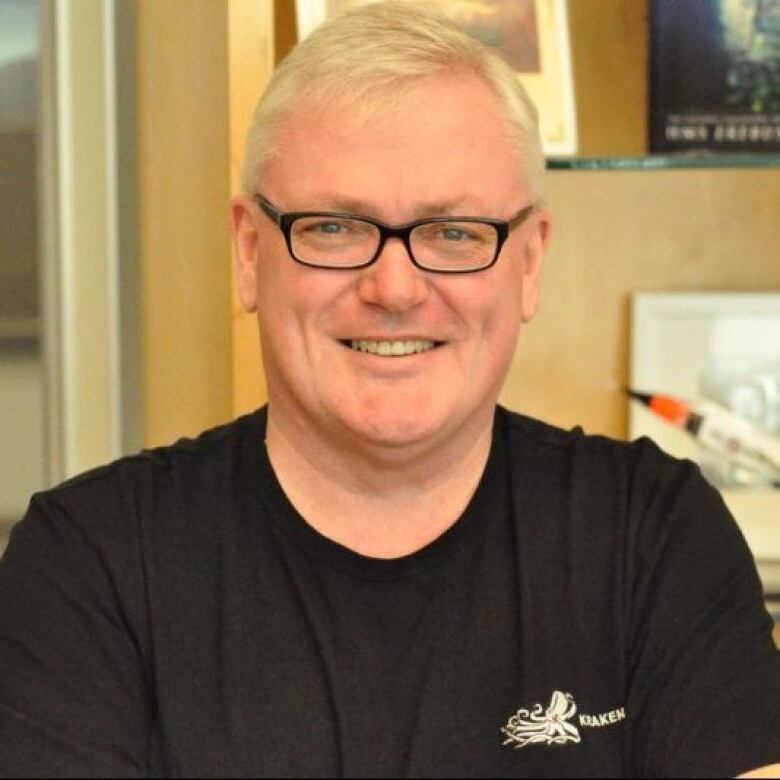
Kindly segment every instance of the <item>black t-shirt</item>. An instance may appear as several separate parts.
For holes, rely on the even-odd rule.
[[[34,497],[26,517],[15,528],[0,568],[0,775],[509,777],[514,776],[724,776],[780,761],[780,666],[752,557],[722,502],[691,463],[670,459],[647,440],[628,444],[559,429],[498,409],[488,465],[471,503],[455,525],[423,550],[396,560],[364,558],[318,534],[295,512],[275,478],[264,448],[264,410],[190,440],[116,462]]]

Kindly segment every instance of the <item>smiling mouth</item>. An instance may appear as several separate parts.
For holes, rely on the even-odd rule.
[[[383,357],[402,357],[417,354],[428,351],[440,346],[444,343],[430,340],[377,340],[354,339],[350,340],[342,340],[341,343],[354,350]]]

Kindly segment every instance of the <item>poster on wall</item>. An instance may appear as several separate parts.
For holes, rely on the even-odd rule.
[[[576,116],[567,13],[565,0],[475,0],[465,3],[454,0],[432,0],[430,4],[439,7],[473,37],[498,50],[515,71],[540,112],[540,125],[544,151],[547,156],[573,156],[577,149]],[[327,17],[347,7],[366,3],[372,0],[297,0],[296,6],[299,41],[303,39]]]
[[[780,0],[651,0],[649,29],[650,83],[650,152],[662,153],[680,151],[753,152],[780,152]]]

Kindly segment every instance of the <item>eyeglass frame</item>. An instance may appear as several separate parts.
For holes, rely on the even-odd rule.
[[[504,244],[513,230],[521,225],[536,208],[536,204],[532,203],[522,209],[509,219],[505,220],[483,217],[462,216],[446,216],[426,218],[399,225],[391,225],[365,216],[341,212],[309,211],[279,212],[262,193],[255,193],[254,198],[262,212],[278,226],[284,237],[290,257],[296,262],[304,266],[326,270],[345,271],[365,268],[376,262],[389,238],[398,238],[403,242],[410,260],[415,267],[425,272],[448,274],[463,274],[480,272],[491,268],[497,261]],[[355,265],[335,266],[317,264],[298,258],[293,251],[291,231],[295,221],[306,217],[328,217],[336,219],[355,219],[369,224],[379,229],[379,241],[374,255],[368,260]],[[411,234],[414,229],[423,225],[448,222],[471,222],[491,225],[496,231],[497,238],[494,256],[488,264],[466,269],[450,269],[430,268],[419,263],[415,257],[411,245]]]

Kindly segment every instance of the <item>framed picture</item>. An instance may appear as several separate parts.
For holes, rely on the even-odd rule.
[[[691,150],[727,152],[778,152],[780,144],[780,0],[654,0],[649,5],[650,151],[660,153]]]
[[[633,298],[630,379],[631,388],[640,392],[671,395],[688,401],[704,398],[720,403],[772,435],[780,436],[780,294],[641,293]],[[754,554],[767,592],[780,594],[780,490],[769,487],[737,487],[720,471],[717,459],[698,446],[694,437],[662,420],[639,403],[629,402],[629,433],[632,439],[646,434],[672,455],[694,459],[718,487],[740,526]]]
[[[452,18],[468,33],[484,43],[497,49],[513,68],[539,110],[544,153],[549,156],[573,156],[577,149],[576,117],[566,0],[472,0],[466,3],[455,0],[429,0],[430,4],[438,7]],[[298,39],[302,40],[327,17],[349,6],[368,3],[372,0],[296,0]]]

